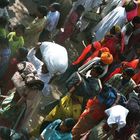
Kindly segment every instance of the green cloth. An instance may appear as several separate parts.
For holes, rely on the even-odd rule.
[[[7,37],[8,37],[9,42],[10,44],[11,50],[11,54],[12,56],[16,54],[16,51],[20,48],[24,46],[24,40],[23,36],[16,36],[16,32],[10,32]]]
[[[2,37],[6,38],[7,37],[7,33],[6,29],[2,28],[0,28],[0,37]]]

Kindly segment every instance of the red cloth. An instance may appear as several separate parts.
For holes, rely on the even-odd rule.
[[[126,12],[127,18],[128,21],[132,21],[134,17],[138,15],[138,5],[137,3],[135,9],[132,10],[128,12]]]
[[[124,34],[121,34],[121,39],[120,41],[119,37],[112,35],[106,35],[102,45],[103,47],[107,47],[112,55],[113,55],[113,59],[116,61],[120,60],[119,59],[119,54],[123,53],[124,49]],[[121,48],[120,46],[120,50],[119,52],[116,48],[116,44],[117,45],[120,44]],[[121,44],[120,42],[121,40]]]
[[[98,53],[101,48],[102,48],[101,44],[97,41],[92,44],[88,44],[90,45],[86,46],[82,53],[75,62],[71,63],[74,65],[78,64],[82,61],[84,60],[88,54],[88,53],[92,53],[90,57],[89,56],[87,60],[86,58],[86,61],[84,63],[88,62],[88,61],[97,56],[98,56]],[[92,50],[93,49],[95,50]]]
[[[139,72],[135,74],[132,78],[136,83],[136,84],[140,84],[140,70]]]
[[[104,112],[106,108],[105,105],[99,103],[98,97],[97,99],[96,97],[93,99],[89,99],[87,103],[86,109],[85,110],[81,115],[80,117],[82,117],[86,115],[91,111],[93,112],[92,115],[93,119],[98,122],[104,118],[105,117],[105,113]]]
[[[70,38],[73,33],[75,29],[75,26],[78,20],[79,20],[79,16],[77,12],[75,11],[73,11],[70,15],[67,21],[64,26],[64,32],[62,32],[58,35],[57,40],[56,38],[57,43],[63,44],[67,38],[68,40],[69,36]]]
[[[122,69],[128,67],[132,67],[130,68],[136,69],[139,62],[139,59],[134,59],[136,60],[133,60],[129,62],[123,61],[122,63],[123,67],[116,68],[109,76],[105,78],[104,82],[108,81],[108,80],[116,74],[122,73]],[[135,80],[133,81],[137,80],[136,81],[140,81],[140,80],[138,80],[139,78],[138,79],[136,75],[134,78]]]
[[[15,58],[11,59],[11,60],[8,67],[7,71],[3,78],[3,81],[7,82],[3,85],[3,87],[2,94],[6,95],[9,90],[15,87],[14,86],[14,85],[11,79],[14,74],[17,70],[17,64],[20,62]]]

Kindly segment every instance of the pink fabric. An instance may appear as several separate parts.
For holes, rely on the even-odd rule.
[[[137,16],[138,12],[138,5],[136,3],[136,8],[135,9],[130,11],[126,13],[127,17],[128,22],[129,21],[133,20],[134,17]]]
[[[58,36],[56,40],[57,43],[62,44],[66,41],[65,40],[69,38],[69,36],[70,38],[73,33],[75,28],[75,26],[79,18],[78,13],[77,15],[76,11],[73,11],[70,15],[66,23],[65,22],[64,31],[65,32],[61,32]]]

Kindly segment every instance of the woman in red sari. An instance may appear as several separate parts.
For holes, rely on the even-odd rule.
[[[107,47],[112,55],[113,55],[114,61],[114,62],[118,62],[120,61],[120,57],[124,50],[124,36],[121,32],[121,28],[118,26],[113,26],[108,34],[105,36],[103,41],[102,42],[102,47]]]

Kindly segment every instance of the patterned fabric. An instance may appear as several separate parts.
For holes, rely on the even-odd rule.
[[[117,74],[113,76],[107,83],[111,85],[113,87],[117,89],[121,94],[126,95],[133,90],[134,86],[136,85],[134,81],[131,79],[126,83],[123,85],[122,84],[122,78],[123,80],[122,74]]]

